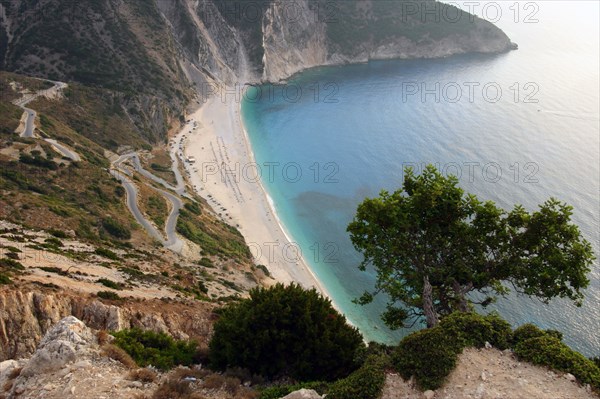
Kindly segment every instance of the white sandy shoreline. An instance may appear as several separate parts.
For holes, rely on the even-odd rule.
[[[297,256],[295,249],[300,247],[293,243],[276,213],[273,204],[260,179],[244,178],[255,170],[252,165],[256,165],[250,142],[241,118],[241,103],[233,100],[225,102],[218,95],[210,98],[188,118],[192,121],[176,137],[176,144],[182,143],[181,152],[185,158],[192,157],[196,160],[194,164],[184,162],[190,180],[196,192],[208,201],[217,213],[222,213],[223,219],[239,229],[251,249],[256,263],[266,265],[275,281],[287,284],[295,282],[306,288],[315,288],[325,296],[330,297],[302,256]],[[249,173],[241,173],[247,165]],[[193,123],[198,124],[194,131]]]

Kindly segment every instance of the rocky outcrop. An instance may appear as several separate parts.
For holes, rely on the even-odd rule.
[[[315,3],[308,0],[296,0],[293,8],[283,0],[277,0],[266,11],[263,24],[264,68],[262,81],[279,82],[304,69],[317,66],[368,62],[372,60],[430,58],[438,58],[467,53],[499,53],[515,48],[507,35],[492,24],[457,9],[450,12],[445,7],[452,7],[446,5],[431,9],[435,21],[424,25],[417,14],[422,10],[415,10],[413,15],[404,9],[401,3],[390,9],[391,15],[382,15],[372,0],[344,2],[336,5],[340,9],[314,8]],[[390,29],[388,34],[378,37],[377,26],[385,23],[386,18],[396,18],[398,29]],[[412,35],[410,28],[402,27],[403,24],[413,26],[415,32],[421,30],[420,34]],[[336,35],[335,30],[343,30],[350,39]],[[430,7],[417,2],[411,2],[415,8]],[[461,16],[458,21],[449,20],[448,14]],[[437,29],[444,30],[445,34],[435,34]]]
[[[274,82],[284,79],[304,69],[332,63],[328,56],[326,32],[327,28],[325,22],[314,17],[314,13],[309,7],[308,1],[299,1],[294,3],[296,7],[293,15],[291,15],[290,7],[282,2],[276,2],[266,12],[263,25],[263,40],[264,54],[263,61],[264,67],[263,80]]]
[[[69,363],[74,361],[79,357],[85,357],[91,349],[92,345],[97,343],[96,336],[84,323],[72,316],[69,316],[58,323],[49,330],[40,343],[35,353],[21,371],[20,376],[26,378],[45,373],[53,372],[59,370]]]
[[[6,372],[0,373],[0,380],[5,379],[5,383],[13,377],[18,374],[12,383],[9,397],[17,396],[30,390],[30,379],[62,370],[69,364],[91,357],[97,348],[97,339],[93,331],[82,322],[74,317],[70,316],[60,321],[47,332],[32,357],[23,363],[23,368],[19,371],[11,361],[0,363],[0,365],[5,365]]]
[[[304,389],[303,389],[293,392],[286,396],[280,399],[322,399],[322,396],[317,393],[316,391],[312,390]]]
[[[212,330],[212,304],[196,304],[192,306],[184,303],[156,301],[136,302],[116,306],[103,303],[96,299],[63,293],[58,293],[35,291],[22,292],[15,290],[2,290],[0,294],[0,361],[8,359],[18,359],[33,353],[43,337],[53,325],[65,317],[73,315],[95,329],[112,331],[135,327],[168,333],[179,339],[194,337],[207,343]]]
[[[157,4],[183,51],[193,67],[204,75],[205,79],[231,84],[235,83],[237,79],[245,74],[245,54],[243,46],[237,32],[226,22],[213,1],[209,0],[196,1],[184,0],[158,0]]]
[[[145,397],[142,392],[154,390],[155,385],[129,379],[126,366],[104,355],[98,343],[97,332],[89,328],[77,318],[71,316],[61,320],[48,331],[31,357],[25,360],[0,362],[0,398],[35,398],[54,399],[100,397],[120,398]]]

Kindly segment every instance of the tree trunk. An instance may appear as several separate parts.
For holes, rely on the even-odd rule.
[[[423,283],[424,283],[422,296],[423,302],[423,309],[425,314],[427,326],[429,328],[435,327],[438,323],[438,318],[433,305],[433,300],[432,287],[426,274],[423,278]]]
[[[461,312],[467,312],[469,311],[469,307],[468,302],[466,298],[464,290],[462,288],[459,283],[455,280],[453,283],[453,290],[454,290],[457,302],[457,309]]]

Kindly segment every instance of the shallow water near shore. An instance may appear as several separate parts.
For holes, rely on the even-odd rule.
[[[574,219],[596,253],[600,255],[600,152],[598,6],[597,2],[541,3],[538,23],[529,25],[503,20],[498,23],[521,49],[501,55],[466,55],[437,60],[379,61],[367,64],[310,69],[296,76],[285,86],[263,86],[249,93],[242,105],[243,118],[265,186],[286,229],[321,282],[325,285],[337,305],[368,339],[394,344],[410,330],[389,331],[378,318],[385,305],[385,297],[366,307],[354,305],[351,300],[373,286],[375,275],[358,271],[361,256],[354,251],[345,229],[363,198],[376,196],[382,188],[393,192],[401,186],[403,166],[412,165],[419,169],[426,163],[435,163],[443,172],[459,175],[462,188],[483,198],[492,200],[508,210],[518,203],[531,210],[551,196],[574,205]],[[565,332],[565,341],[588,356],[600,354],[600,273],[597,260],[590,275],[591,283],[582,309],[564,300],[554,300],[548,305],[515,294],[491,307],[515,325],[530,322]],[[297,254],[293,247],[281,248],[292,261]]]

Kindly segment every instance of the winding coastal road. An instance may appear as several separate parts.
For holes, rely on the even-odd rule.
[[[143,215],[138,206],[137,201],[138,192],[134,183],[126,176],[126,172],[121,169],[112,169],[108,172],[121,182],[126,191],[127,197],[127,204],[130,211],[136,220],[151,236],[159,241],[165,246],[165,242],[164,238],[148,220]]]
[[[69,158],[73,161],[77,162],[81,161],[81,157],[75,152],[67,148],[67,147],[53,139],[43,139],[50,144],[59,152],[65,157]]]
[[[66,83],[62,82],[48,81],[55,85],[51,88],[47,89],[38,91],[37,93],[26,96],[14,101],[13,104],[23,109],[27,117],[24,130],[20,136],[23,137],[30,138],[34,137],[35,123],[35,119],[37,115],[36,111],[26,107],[26,105],[40,96],[53,96],[68,86]]]
[[[184,179],[179,170],[179,160],[175,153],[171,153],[172,163],[172,170],[176,177],[177,187],[173,186],[161,178],[144,169],[136,152],[132,152],[120,156],[113,162],[109,173],[121,182],[126,191],[128,208],[138,223],[154,238],[167,248],[180,254],[183,249],[183,241],[176,235],[176,227],[179,214],[184,205],[179,196],[190,197],[186,192]],[[122,167],[122,163],[131,159],[135,170],[147,178],[176,193],[177,195],[148,185],[159,193],[171,203],[171,211],[165,224],[165,231],[166,239],[143,214],[138,207],[138,190],[131,178],[131,174],[126,168]],[[20,98],[12,103],[24,110],[25,126],[19,137],[30,138],[35,138],[35,120],[38,112],[25,106],[40,96],[53,97],[69,85],[63,82],[47,81],[54,84],[54,86]],[[53,139],[45,138],[44,140],[65,157],[77,162],[81,161],[79,154]]]
[[[26,105],[40,96],[52,97],[58,95],[59,92],[69,86],[65,82],[47,81],[54,84],[54,86],[48,89],[41,90],[33,94],[30,94],[14,101],[13,104],[23,109],[25,117],[26,117],[24,130],[21,132],[20,137],[27,138],[34,138],[35,126],[35,120],[37,116],[37,112],[30,108],[26,107]],[[53,139],[43,139],[53,146],[55,150],[60,153],[65,157],[77,162],[81,161],[81,157],[74,151]]]
[[[120,180],[126,191],[128,207],[134,217],[144,228],[149,234],[159,241],[167,248],[175,252],[181,253],[183,246],[183,242],[176,234],[177,219],[183,206],[182,200],[176,195],[174,195],[167,191],[150,186],[153,189],[158,192],[171,203],[171,211],[165,224],[164,231],[166,235],[166,241],[161,233],[157,231],[153,224],[146,219],[140,210],[137,203],[138,192],[133,181],[129,179],[130,173],[128,170],[122,167],[123,161],[132,160],[134,169],[145,177],[180,195],[187,196],[185,192],[185,184],[177,166],[177,162],[173,162],[172,169],[177,177],[178,187],[174,187],[161,178],[156,176],[142,167],[138,154],[134,152],[122,155],[112,163],[111,175]]]

